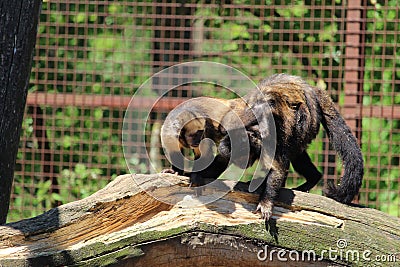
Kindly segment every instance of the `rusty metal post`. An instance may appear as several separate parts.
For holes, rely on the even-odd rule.
[[[361,140],[362,126],[362,101],[364,81],[365,61],[365,36],[366,14],[365,9],[366,5],[365,0],[355,0],[353,1],[348,1],[347,20],[346,26],[345,53],[344,80],[345,84],[344,91],[344,100],[343,113],[347,122],[357,137],[359,144]]]
[[[344,103],[342,112],[348,124],[358,140],[359,144],[361,144],[362,132],[362,101],[364,81],[365,61],[365,50],[366,16],[366,0],[355,0],[353,1],[348,1],[346,30],[345,45],[346,43],[345,54],[344,79],[345,84],[344,91]],[[358,204],[358,198],[354,201]]]

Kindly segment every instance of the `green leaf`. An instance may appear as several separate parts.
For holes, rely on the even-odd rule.
[[[334,37],[337,33],[338,29],[338,27],[337,23],[331,23],[331,24],[324,26],[324,30],[323,31],[319,33],[319,39],[322,41],[334,41]]]
[[[73,142],[73,140],[71,136],[65,135],[62,141],[63,147],[63,148],[68,149],[70,148]]]
[[[266,24],[267,25],[263,25],[263,30],[267,33],[273,32],[272,31],[272,27],[270,25]]]
[[[86,13],[81,12],[79,13],[73,17],[75,18],[73,19],[75,23],[84,23],[86,20]]]
[[[65,201],[63,197],[59,194],[55,193],[52,193],[51,195],[52,199],[56,200],[54,201],[59,201],[63,203],[66,203],[63,201]]]
[[[98,108],[94,110],[94,118],[97,120],[99,120],[103,118],[103,110],[100,108]]]
[[[223,51],[237,51],[238,49],[238,44],[233,42],[232,43],[226,44],[223,45]]]
[[[292,14],[296,17],[298,17],[300,18],[304,16],[308,11],[308,9],[307,9],[302,1],[299,1],[300,3],[293,6],[293,8],[291,10]]]

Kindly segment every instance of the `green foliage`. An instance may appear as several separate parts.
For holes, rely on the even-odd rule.
[[[64,169],[61,173],[60,184],[65,185],[60,187],[60,194],[53,193],[51,197],[56,200],[61,201],[64,205],[66,199],[71,199],[71,197],[75,199],[81,199],[87,197],[100,188],[103,188],[109,181],[100,178],[102,173],[102,169],[89,169],[83,164],[75,164],[74,170]]]
[[[13,207],[8,217],[9,221],[35,216],[53,207],[86,197],[102,188],[118,173],[125,172],[126,166],[122,151],[121,140],[121,123],[114,118],[122,118],[123,112],[117,112],[102,108],[86,109],[71,106],[55,109],[49,107],[44,110],[44,115],[51,119],[45,120],[46,134],[49,142],[53,172],[55,184],[49,179],[45,180],[46,173],[44,169],[45,162],[37,138],[33,137],[33,118],[28,114],[23,123],[22,138],[28,140],[24,153],[18,152],[17,159],[21,162],[17,166],[17,171],[23,171],[25,175],[15,175]],[[33,172],[36,176],[30,176]],[[70,168],[67,166],[75,166]]]
[[[235,0],[231,2],[246,8],[227,8],[220,0],[211,5],[201,3],[193,12],[194,18],[192,22],[195,55],[194,59],[225,63],[242,71],[256,81],[276,72],[276,65],[280,71],[311,78],[311,84],[316,80],[319,86],[338,92],[340,99],[333,99],[340,104],[345,103],[342,88],[344,56],[344,30],[347,26],[342,24],[346,11],[334,7],[344,3],[340,0],[265,0]],[[152,54],[155,22],[153,1],[142,1],[122,1],[89,2],[85,4],[44,1],[38,32],[38,43],[33,67],[32,80],[44,81],[31,86],[30,91],[79,94],[131,95],[153,72]],[[16,167],[29,175],[15,177],[13,207],[33,207],[28,210],[14,209],[10,211],[10,220],[34,216],[58,202],[64,203],[87,196],[105,185],[110,175],[126,170],[120,139],[122,112],[99,107],[93,109],[80,107],[42,107],[46,118],[45,125],[50,144],[59,191],[54,192],[50,181],[31,174],[43,173],[42,154],[36,151],[39,145],[34,136],[32,113],[25,117],[22,136],[28,141],[26,153],[18,153],[18,159],[29,163]],[[365,37],[364,93],[361,104],[367,109],[371,105],[388,107],[400,104],[400,88],[397,82],[400,78],[400,58],[398,53],[399,33],[399,0],[375,0],[368,3]],[[400,197],[396,193],[399,189],[400,122],[396,120],[362,118],[362,148],[366,161],[365,180],[361,202],[399,216]],[[325,163],[326,157],[319,152],[327,145],[321,141],[324,135],[323,131],[308,149],[314,162]],[[200,84],[205,95],[230,98],[236,97],[215,85]],[[150,168],[140,161],[141,150],[129,162],[136,167],[136,172],[148,172]],[[297,177],[290,177],[286,183],[290,187],[300,184]],[[340,175],[341,165],[339,161],[334,173]],[[34,195],[34,198],[23,198],[24,194]],[[243,179],[249,179],[250,168]],[[324,78],[328,78],[333,82],[325,83]],[[125,6],[120,2],[132,2]]]
[[[363,122],[362,148],[364,155],[368,155],[366,159],[365,177],[364,188],[369,192],[362,195],[368,202],[382,203],[379,207],[381,210],[394,215],[398,215],[398,209],[400,202],[400,197],[396,192],[399,188],[399,182],[400,172],[399,168],[400,162],[400,146],[395,144],[400,144],[400,133],[392,130],[400,128],[400,121],[396,120],[390,120],[366,118]],[[376,204],[372,204],[371,207],[378,208]]]
[[[265,17],[261,19],[260,11],[255,8],[254,10],[240,9],[227,10],[222,8],[205,7],[197,10],[195,15],[201,18],[195,23],[195,27],[203,30],[206,37],[197,45],[196,50],[205,54],[216,54],[216,57],[205,56],[210,60],[233,65],[252,77],[261,78],[273,74],[273,65],[283,66],[282,72],[287,72],[304,76],[309,76],[301,71],[307,69],[303,67],[312,68],[319,77],[338,77],[339,73],[334,70],[329,73],[318,67],[322,65],[329,65],[338,66],[340,62],[340,57],[343,53],[343,47],[337,45],[341,37],[339,30],[342,26],[334,19],[338,16],[332,9],[315,9],[311,13],[308,1],[266,1],[275,3],[268,4],[271,8],[263,11]],[[301,58],[295,55],[300,51],[305,54],[321,53],[321,42],[324,42],[323,49],[324,58],[316,57],[305,57]],[[333,20],[314,21],[310,24],[309,20],[303,21],[299,18],[311,18],[316,17],[329,17]],[[241,4],[254,5],[254,0],[234,1]],[[270,52],[273,57],[261,57],[256,53]],[[225,16],[236,16],[237,20],[226,20]],[[286,45],[277,44],[276,40],[283,41]],[[332,1],[325,1],[327,5],[332,5]],[[294,34],[281,34],[290,32]],[[291,35],[293,40],[288,40]]]
[[[13,205],[15,208],[10,210],[8,218],[9,221],[14,221],[21,218],[25,218],[37,216],[43,212],[43,210],[48,210],[59,204],[66,204],[72,200],[81,199],[87,197],[100,188],[103,188],[108,182],[107,180],[101,179],[102,170],[98,169],[88,169],[84,164],[76,164],[73,170],[66,169],[62,170],[61,174],[57,179],[58,185],[60,189],[58,193],[54,192],[51,180],[39,180],[39,176],[34,178],[17,176],[15,178],[14,194],[16,195]],[[24,193],[27,195],[33,195],[36,197],[32,198],[24,197]],[[29,207],[29,210],[23,209],[23,207]],[[34,187],[33,186],[32,181],[36,181]],[[20,180],[24,178],[24,182]]]
[[[40,37],[37,44],[51,47],[47,50],[41,49],[36,54],[42,59],[34,62],[34,67],[48,67],[48,71],[44,73],[38,73],[39,80],[60,80],[77,82],[78,86],[55,84],[46,84],[46,89],[42,83],[30,89],[32,90],[55,92],[113,94],[133,95],[134,91],[132,85],[139,85],[151,75],[151,69],[149,65],[129,64],[133,62],[150,61],[150,53],[142,53],[151,48],[151,37],[153,33],[149,30],[140,30],[142,25],[150,22],[136,19],[132,16],[120,16],[121,13],[133,12],[132,7],[116,4],[90,4],[86,5],[68,4],[69,11],[76,11],[77,13],[72,14],[65,11],[66,5],[59,6],[55,3],[44,2],[42,10],[51,10],[49,20],[43,12],[41,16],[41,22],[51,21],[52,25],[39,24],[38,33]],[[121,86],[109,86],[110,82],[121,84]],[[88,39],[75,36],[91,36]],[[71,47],[83,48],[85,49],[71,49]],[[107,27],[97,27],[103,24]],[[33,71],[31,78],[35,78]],[[51,48],[57,46],[57,50]],[[71,24],[76,26],[71,28]]]
[[[365,181],[363,186],[367,192],[361,196],[369,203],[371,207],[378,208],[392,215],[399,215],[400,198],[397,193],[400,187],[398,177],[400,177],[399,163],[400,147],[400,121],[371,118],[363,118],[362,123],[362,149],[365,156],[365,161],[366,165],[365,172]],[[366,46],[365,71],[363,105],[368,106],[372,105],[379,106],[391,106],[400,105],[400,87],[393,83],[400,78],[400,71],[399,73],[400,61],[396,52],[397,43],[400,42],[400,36],[396,33],[400,29],[397,21],[398,15],[395,9],[383,8],[383,1],[373,1],[375,8],[367,10],[367,16],[368,22],[366,25],[367,30],[366,39],[366,43],[381,43],[385,45]],[[399,4],[399,1],[384,2],[390,6],[395,6]],[[378,207],[376,203],[381,203]]]

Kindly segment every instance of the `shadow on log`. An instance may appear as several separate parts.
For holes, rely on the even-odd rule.
[[[280,197],[275,206],[271,223],[266,224],[255,211],[259,195],[235,190],[229,192],[217,200],[204,205],[189,206],[195,203],[207,203],[216,193],[207,188],[200,197],[192,196],[193,189],[189,188],[187,178],[168,174],[149,175],[124,175],[118,177],[106,187],[87,198],[58,207],[34,218],[0,226],[0,266],[57,266],[74,265],[97,266],[243,266],[330,266],[370,265],[395,266],[400,263],[400,220],[373,209],[344,205],[322,196],[284,189],[280,193]],[[166,197],[169,203],[157,200],[153,195]],[[237,188],[246,187],[242,183]],[[228,189],[231,183],[225,182]]]

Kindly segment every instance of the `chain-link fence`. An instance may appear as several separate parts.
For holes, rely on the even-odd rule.
[[[399,167],[400,145],[400,57],[398,48],[400,28],[399,1],[286,0],[190,1],[173,2],[169,0],[141,1],[50,0],[44,2],[39,25],[30,86],[15,176],[9,220],[12,221],[33,216],[57,205],[85,197],[101,188],[117,175],[128,172],[122,150],[121,137],[124,113],[134,92],[153,74],[177,63],[202,60],[223,63],[238,69],[256,81],[275,73],[283,72],[301,76],[312,84],[325,88],[333,98],[361,145],[365,160],[365,177],[358,202],[400,217],[400,176]],[[144,173],[150,170],[141,159],[151,156],[161,169],[167,164],[159,154],[159,130],[165,116],[176,104],[188,98],[201,95],[225,97],[227,92],[215,85],[203,84],[176,87],[151,112],[146,129],[147,151],[138,150],[135,158],[130,159],[137,172]],[[339,180],[343,168],[322,130],[308,150],[315,164],[323,174],[324,180],[313,192],[320,194],[322,186],[330,179]],[[302,178],[292,172],[287,183],[288,188],[301,183]],[[147,102],[144,96],[137,108],[138,115]],[[137,129],[138,141],[143,134],[143,129]]]

